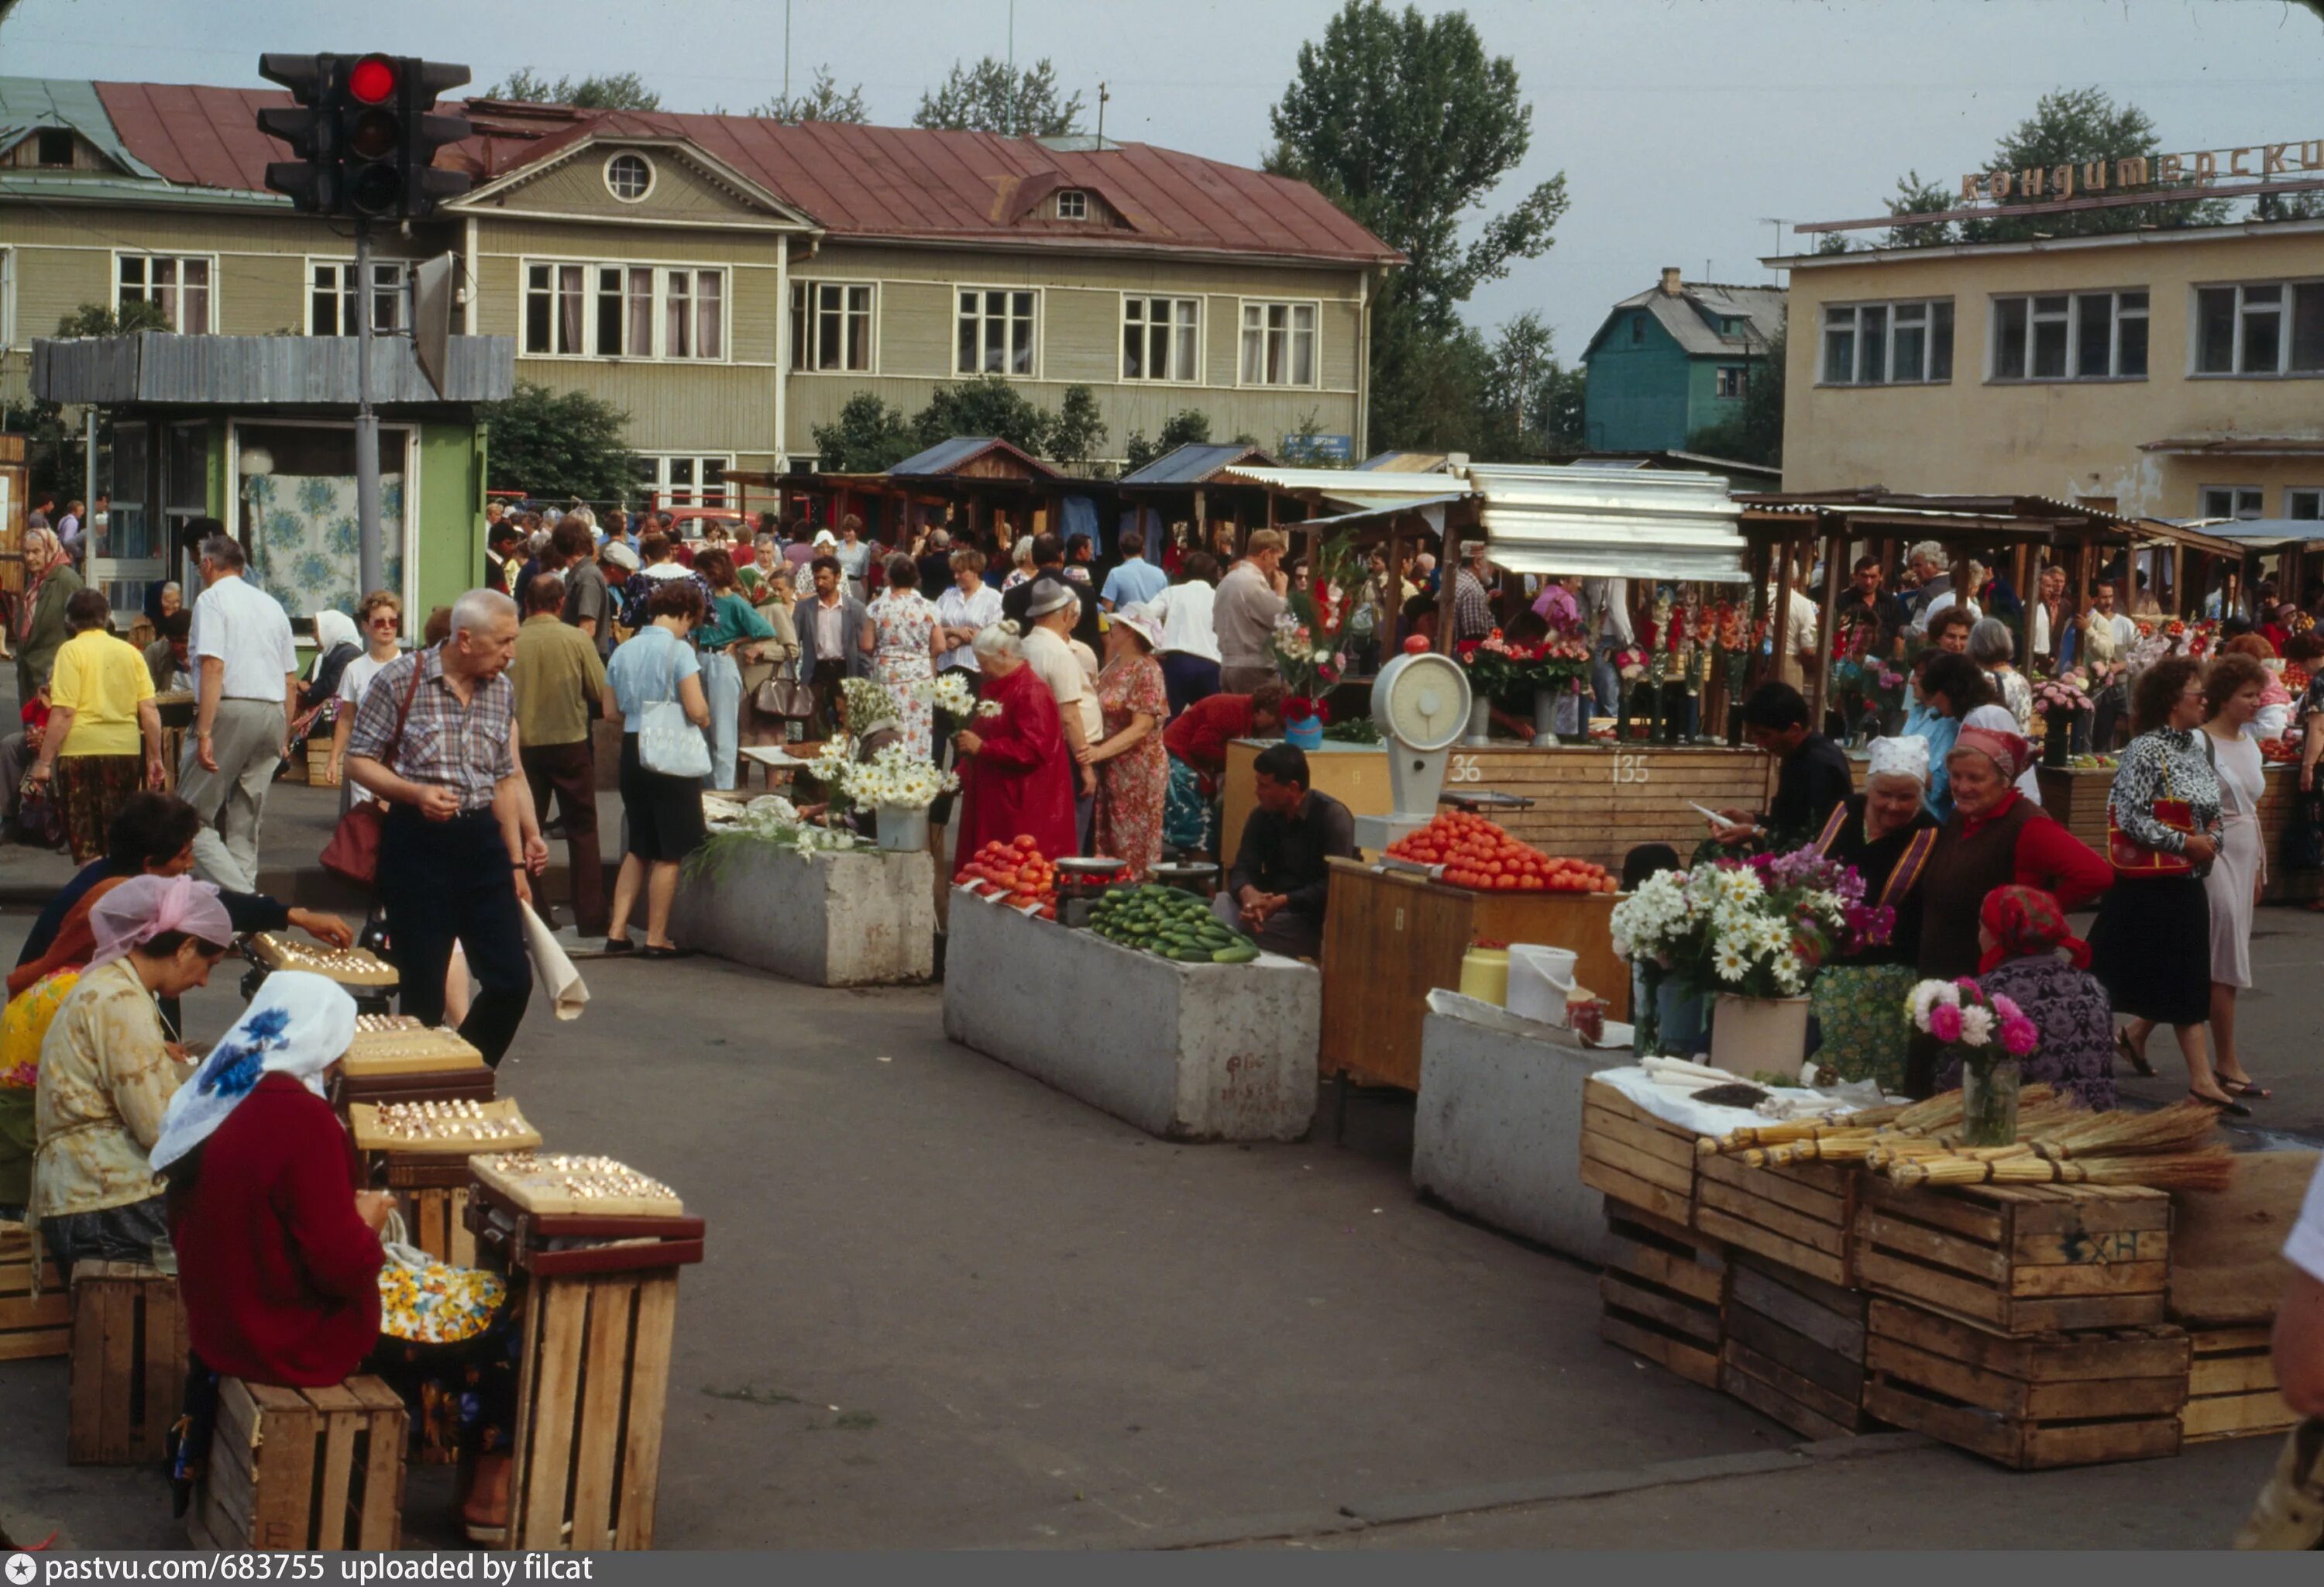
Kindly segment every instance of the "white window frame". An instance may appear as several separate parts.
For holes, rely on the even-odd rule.
[[[608,192],[616,201],[627,204],[643,203],[650,198],[658,185],[659,169],[656,163],[643,152],[633,149],[617,149],[608,155],[601,169],[601,177]],[[622,194],[615,185],[613,173],[614,165],[621,161],[634,159],[643,165],[647,174],[646,187],[634,196]]]
[[[2227,282],[2200,282],[2190,288],[2187,372],[2189,378],[2212,380],[2233,379],[2316,379],[2324,376],[2324,365],[2309,369],[2292,368],[2294,311],[2298,295],[2303,292],[2324,294],[2324,277],[2289,277],[2273,280]],[[2280,294],[2277,309],[2277,357],[2273,369],[2246,369],[2245,348],[2247,318],[2246,292],[2271,290]],[[2227,370],[2204,370],[2201,366],[2203,346],[2202,293],[2231,290],[2234,293],[2232,365]]]
[[[1266,390],[1321,390],[1323,357],[1323,300],[1317,298],[1260,298],[1246,297],[1237,300],[1235,384],[1238,389]],[[1295,351],[1297,328],[1290,317],[1302,308],[1311,312],[1310,379],[1305,382],[1287,380],[1279,382],[1245,379],[1245,340],[1255,332],[1261,337],[1261,368],[1265,361],[1265,337],[1273,333],[1265,321],[1265,311],[1277,308],[1286,310],[1286,355]],[[1252,309],[1261,310],[1261,321],[1256,328],[1249,322]]]
[[[1124,292],[1120,294],[1119,353],[1120,383],[1142,386],[1160,384],[1203,384],[1206,353],[1204,319],[1204,298],[1151,292]],[[1157,375],[1148,372],[1133,375],[1129,372],[1127,340],[1134,325],[1149,351],[1153,326],[1148,318],[1157,302],[1169,305],[1167,373]],[[1193,369],[1179,370],[1180,323],[1176,316],[1182,310],[1191,310]],[[1137,310],[1137,318],[1132,318],[1133,306]]]
[[[519,358],[533,359],[652,362],[687,365],[731,364],[733,360],[734,331],[733,271],[727,266],[525,255],[520,258],[517,277],[516,324]],[[700,323],[694,296],[695,283],[705,274],[720,280],[720,350],[715,356],[689,354],[673,356],[669,351],[668,317],[673,278],[685,276],[691,331],[698,332]],[[604,272],[620,272],[623,289],[624,346],[615,353],[602,350],[598,309]],[[628,345],[630,272],[650,271],[650,349],[641,353]],[[555,350],[565,275],[566,270],[578,271],[581,301],[581,347],[572,351]],[[550,346],[545,351],[530,348],[530,309],[536,292],[534,272],[547,270]]]
[[[1748,394],[1750,381],[1748,364],[1721,364],[1714,367],[1714,399],[1719,400],[1740,400]],[[1720,389],[1731,384],[1732,390]]]
[[[1954,300],[1950,295],[1901,300],[1878,300],[1823,304],[1816,330],[1816,386],[1864,389],[1950,384],[1957,365],[1960,323]],[[1921,377],[1901,381],[1895,376],[1899,310],[1918,312],[1923,337]],[[1851,339],[1851,378],[1844,380],[1831,379],[1829,343],[1837,312],[1849,315],[1848,330]],[[1875,310],[1882,315],[1881,372],[1878,379],[1864,379],[1866,366],[1865,315]],[[1941,377],[1931,374],[1939,309],[1950,314],[1947,373]]]
[[[2324,486],[2304,486],[2301,487],[2286,487],[2283,493],[2283,514],[2288,519],[2305,521],[2324,520]],[[2297,511],[2298,498],[2310,498],[2310,511],[2304,514]]]
[[[2201,516],[2206,519],[2240,520],[2246,516],[2241,509],[2247,497],[2251,508],[2248,517],[2255,519],[2264,514],[2264,491],[2259,486],[2245,484],[2205,484],[2198,488],[2198,506]],[[2209,496],[2216,492],[2229,493],[2236,509],[2227,513],[2216,513],[2210,511]]]
[[[880,295],[877,281],[836,278],[794,278],[790,283],[793,300],[788,309],[792,318],[789,368],[792,373],[876,375],[880,369]],[[858,311],[848,306],[850,294],[859,291],[868,294],[868,306],[862,311],[865,318],[865,364],[861,368],[851,367],[844,362],[845,320]],[[842,320],[842,362],[831,364],[817,363],[821,343],[818,327],[823,315],[836,314]],[[840,308],[827,309],[818,300],[825,289],[838,291],[842,295]]]
[[[354,336],[355,331],[345,322],[349,294],[347,281],[355,264],[354,258],[309,255],[304,260],[304,330],[307,335]],[[412,266],[408,261],[374,261],[374,301],[382,293],[392,293],[393,315],[389,322],[374,328],[384,335],[403,329],[408,300],[407,288]],[[335,272],[337,283],[332,293],[337,300],[341,326],[330,332],[318,332],[316,326],[315,300],[318,293],[317,275],[325,269]]]
[[[1045,321],[1045,289],[1018,284],[954,282],[951,288],[950,340],[955,378],[979,379],[990,374],[998,374],[1006,380],[1042,380],[1046,355]],[[1010,311],[1003,317],[1003,324],[1015,322],[1013,297],[1026,294],[1032,299],[1030,316],[1030,369],[1021,372],[1005,368],[995,372],[985,368],[982,362],[986,329],[992,318],[985,307],[986,295],[998,292],[1012,298]],[[978,362],[974,367],[962,367],[959,351],[959,332],[965,315],[961,308],[961,296],[972,292],[979,295],[974,316],[977,325]]]
[[[172,328],[181,334],[216,334],[219,317],[220,279],[219,256],[214,253],[180,253],[131,249],[114,249],[111,258],[111,304],[117,316],[124,301],[122,274],[123,262],[131,259],[145,261],[143,293],[149,296],[155,291],[152,281],[152,261],[168,259],[180,264],[198,261],[206,265],[208,277],[205,288],[205,323],[192,331],[173,322]],[[182,284],[171,290],[183,293]]]
[[[1987,378],[1989,383],[2089,383],[2145,381],[2152,372],[2152,300],[2148,288],[2126,287],[2118,289],[2070,290],[2055,292],[2017,292],[1995,295],[1989,300]],[[2036,313],[2036,302],[2062,297],[2067,304],[2061,314],[2066,334],[2063,373],[2042,375],[2033,373],[2036,323],[2054,323],[2061,317],[2054,312]],[[2083,300],[2103,299],[2109,304],[2106,373],[2081,374]],[[2004,369],[2002,344],[2006,305],[2024,304],[2027,330],[2019,369]],[[2123,372],[2123,328],[2130,320],[2145,321],[2150,327],[2146,367],[2136,374]],[[2146,300],[2136,307],[2126,307],[2126,298]]]
[[[1067,221],[1086,221],[1089,217],[1089,196],[1085,189],[1065,189],[1056,193],[1055,209],[1057,219]]]
[[[734,469],[735,455],[730,452],[702,453],[681,451],[641,451],[632,454],[641,465],[650,465],[654,475],[650,482],[641,480],[641,487],[650,494],[657,511],[695,507],[732,507],[740,505],[740,489],[724,477]],[[720,467],[719,501],[710,502],[702,499],[703,485],[697,484],[685,487],[693,499],[683,502],[673,500],[669,465],[681,461],[692,464],[698,479],[702,464],[714,463]]]

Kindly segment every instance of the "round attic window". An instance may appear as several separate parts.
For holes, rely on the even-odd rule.
[[[613,155],[605,164],[604,178],[610,191],[619,199],[629,202],[641,201],[651,190],[655,178],[654,168],[643,155],[633,152],[623,152]]]

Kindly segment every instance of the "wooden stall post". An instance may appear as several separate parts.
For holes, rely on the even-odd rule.
[[[2182,577],[2185,557],[2184,546],[2174,543],[2171,554],[2171,600],[2165,610],[2168,614],[2182,617],[2190,615],[2184,594]]]
[[[2032,669],[2032,612],[2037,595],[2029,583],[2033,567],[2033,549],[2031,542],[2021,540],[2015,549],[2012,571],[2013,584],[2020,603],[2021,614],[2015,650],[2016,665],[2021,671],[2030,672]]]
[[[1838,608],[1843,586],[1843,566],[1847,559],[1847,543],[1844,535],[1834,533],[1826,540],[1826,576],[1823,594],[1821,641],[1821,664],[1817,677],[1812,682],[1811,724],[1812,731],[1822,732],[1831,697],[1831,684],[1838,656]]]

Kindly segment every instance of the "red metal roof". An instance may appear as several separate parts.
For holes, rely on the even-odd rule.
[[[1398,263],[1401,256],[1305,183],[1139,143],[1075,152],[991,134],[823,124],[788,125],[750,116],[583,110],[475,100],[467,106],[478,134],[446,151],[440,161],[491,180],[543,160],[590,134],[687,139],[842,236],[1031,242],[1068,246],[1185,248],[1355,263]],[[257,109],[290,102],[281,91],[103,81],[95,85],[125,146],[174,183],[234,190],[263,191],[263,166],[286,153],[254,127]],[[1026,189],[1084,187],[1123,222],[1070,223],[1021,215]]]

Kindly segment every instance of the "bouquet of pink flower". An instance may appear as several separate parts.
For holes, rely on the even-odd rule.
[[[1948,1056],[1957,1056],[1962,1067],[1962,1144],[1981,1147],[2010,1145],[2015,1140],[2019,1074],[2017,1064],[2039,1045],[2039,1029],[2013,1000],[1998,994],[1988,996],[1974,979],[1964,977],[1953,981],[1926,980],[1916,984],[1908,997],[1904,1016],[1910,1024],[1944,1046]]]
[[[2078,671],[2067,671],[2053,678],[2038,679],[2033,686],[2033,704],[2040,711],[2060,710],[2076,711],[2091,708],[2092,701],[2086,688],[2087,680]]]

